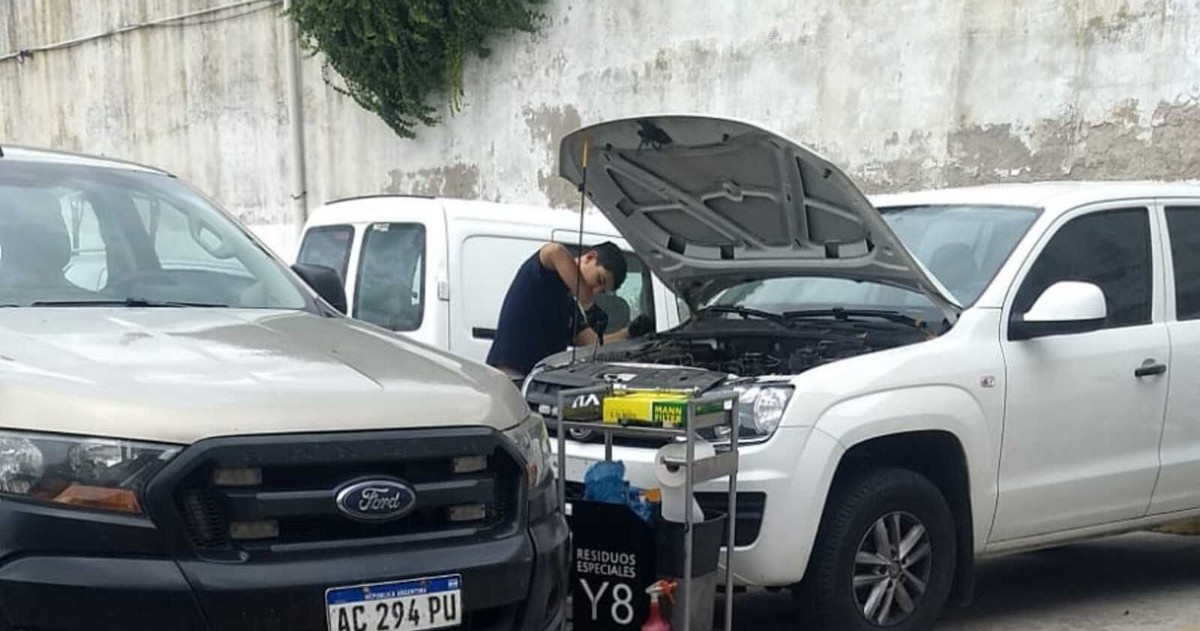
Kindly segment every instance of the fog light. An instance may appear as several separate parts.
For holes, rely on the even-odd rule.
[[[237,540],[251,540],[277,538],[279,534],[279,525],[277,520],[264,520],[263,521],[241,522],[232,522],[230,525],[230,538]]]
[[[452,465],[453,473],[458,474],[471,473],[483,471],[487,468],[487,456],[466,456],[454,458]]]
[[[463,522],[483,520],[486,516],[486,508],[484,504],[466,504],[462,505],[452,506],[448,508],[448,519],[452,522]]]
[[[213,470],[213,483],[218,486],[236,487],[239,486],[254,486],[262,484],[262,470],[259,468],[226,468]]]

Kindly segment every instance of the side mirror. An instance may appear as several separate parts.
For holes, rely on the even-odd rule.
[[[1091,283],[1072,281],[1061,281],[1050,286],[1040,295],[1028,312],[1012,316],[1009,327],[1009,340],[1023,340],[1046,336],[1088,332],[1102,328],[1107,316],[1106,300],[1102,289]]]
[[[292,266],[293,271],[323,299],[342,314],[347,314],[347,301],[343,284],[339,274],[334,269],[319,265],[297,263]]]

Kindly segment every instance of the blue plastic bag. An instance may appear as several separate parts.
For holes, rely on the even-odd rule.
[[[584,475],[584,500],[615,504],[625,504],[646,523],[652,522],[652,511],[650,505],[641,496],[640,490],[632,487],[624,480],[625,468],[622,461],[598,461],[589,466]]]

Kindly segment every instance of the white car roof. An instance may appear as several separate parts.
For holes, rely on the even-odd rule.
[[[1065,212],[1080,205],[1126,199],[1169,198],[1200,198],[1200,186],[1186,183],[1142,181],[1058,181],[1052,182],[998,184],[868,196],[873,205],[879,208],[914,205],[978,204],[1025,206],[1041,208],[1048,213]]]
[[[164,170],[126,161],[85,154],[6,144],[0,144],[0,165],[5,161],[39,162],[71,165],[88,166],[146,172],[164,175],[172,175]]]

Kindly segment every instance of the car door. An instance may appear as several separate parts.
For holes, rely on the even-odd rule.
[[[1010,340],[1007,325],[1000,334],[1007,375],[1006,407],[999,475],[999,498],[991,539],[992,543],[1143,517],[1147,511],[1159,469],[1159,447],[1167,388],[1163,375],[1135,376],[1135,371],[1149,364],[1167,364],[1169,347],[1162,306],[1161,252],[1156,248],[1158,225],[1151,221],[1150,204],[1125,204],[1076,210],[1063,217],[1042,240],[1008,298],[1004,321],[1027,311],[1046,288],[1058,281],[1083,281],[1097,284],[1105,294],[1108,316],[1099,330],[1021,340]]]
[[[1160,225],[1165,226],[1164,258],[1168,272],[1166,286],[1167,326],[1171,343],[1171,359],[1167,377],[1170,393],[1167,404],[1161,448],[1161,471],[1150,508],[1151,514],[1160,514],[1200,507],[1200,418],[1200,388],[1195,387],[1200,375],[1200,200],[1166,201],[1161,203],[1163,214]]]

